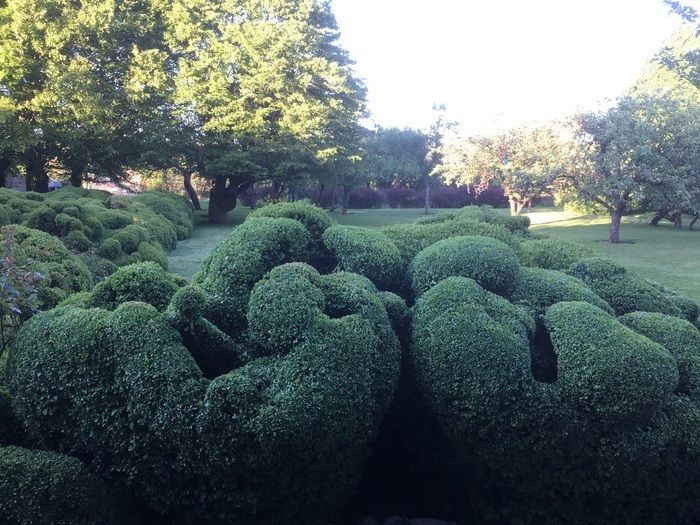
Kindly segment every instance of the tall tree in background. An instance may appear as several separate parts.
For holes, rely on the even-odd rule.
[[[315,157],[338,146],[340,136],[333,133],[355,123],[364,111],[364,87],[354,77],[349,57],[337,44],[338,30],[329,3],[312,0],[291,0],[284,2],[269,0],[228,0],[215,4],[201,0],[174,0],[173,8],[168,15],[171,29],[168,39],[172,54],[177,57],[176,89],[173,100],[181,119],[194,123],[200,131],[203,163],[202,174],[212,179],[209,209],[209,219],[219,223],[235,205],[238,195],[260,180],[272,180],[276,174],[292,171],[297,175],[302,167],[279,153],[304,148]]]
[[[457,123],[446,121],[446,108],[445,104],[433,104],[434,119],[427,133],[427,152],[424,158],[422,169],[422,176],[424,183],[425,190],[424,213],[427,214],[430,212],[430,193],[431,187],[440,176],[446,136],[447,132],[453,128]]]

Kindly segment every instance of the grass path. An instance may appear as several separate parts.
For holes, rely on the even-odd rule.
[[[606,242],[609,230],[609,221],[607,217],[597,216],[582,216],[554,209],[535,209],[529,214],[533,230],[553,236],[566,238],[584,244],[599,255],[611,258],[643,276],[683,293],[700,303],[700,231],[676,230],[669,224],[662,224],[656,228],[649,226],[647,217],[631,216],[624,218],[621,233],[622,244],[612,245]],[[237,225],[241,223],[250,210],[243,206],[229,213],[227,223],[219,225],[209,225],[206,220],[206,211],[198,212],[194,233],[191,239],[179,242],[176,249],[169,255],[170,271],[191,278],[196,272],[203,257]],[[375,228],[391,224],[411,222],[422,215],[422,209],[383,209],[379,210],[351,210],[348,215],[332,214],[340,224],[356,225]]]

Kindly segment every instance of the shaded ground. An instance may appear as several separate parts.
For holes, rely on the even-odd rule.
[[[624,218],[621,233],[622,244],[612,246],[606,242],[609,231],[609,218],[602,216],[582,216],[550,208],[533,210],[530,215],[533,230],[557,237],[562,237],[582,243],[599,255],[611,258],[643,276],[683,293],[700,303],[700,231],[676,230],[668,223],[663,223],[655,228],[648,225],[648,216],[630,216]],[[229,213],[227,223],[219,225],[207,224],[206,211],[198,212],[193,238],[179,242],[176,249],[169,255],[170,271],[191,278],[196,272],[203,257],[237,225],[241,223],[249,212],[249,208],[240,207]],[[349,214],[344,216],[334,212],[333,217],[341,224],[355,225],[375,228],[391,224],[411,222],[423,215],[422,209],[382,209],[378,210],[350,210]]]

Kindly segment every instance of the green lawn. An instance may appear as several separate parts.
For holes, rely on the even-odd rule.
[[[655,228],[648,225],[648,217],[631,216],[624,219],[621,231],[622,244],[612,245],[606,242],[609,231],[609,221],[607,217],[597,216],[582,216],[554,209],[535,209],[529,214],[535,231],[580,242],[602,256],[609,257],[644,276],[685,294],[700,303],[700,231],[676,230],[668,223]],[[191,279],[197,269],[202,258],[237,225],[241,223],[249,212],[249,208],[240,207],[229,213],[227,223],[220,225],[207,224],[205,211],[197,213],[196,225],[192,238],[178,243],[177,249],[170,254],[170,270]],[[422,215],[422,209],[383,209],[379,210],[352,210],[344,216],[334,212],[333,217],[341,224],[355,225],[375,228],[391,224],[411,222]]]

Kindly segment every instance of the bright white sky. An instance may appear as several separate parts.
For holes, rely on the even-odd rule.
[[[427,127],[432,119],[432,102],[446,103],[449,118],[459,121],[467,133],[482,133],[508,126],[543,121],[594,108],[605,100],[621,95],[635,80],[645,65],[681,22],[658,0],[333,0],[334,11],[342,34],[341,42],[355,60],[357,73],[366,80],[373,121],[383,126]]]

